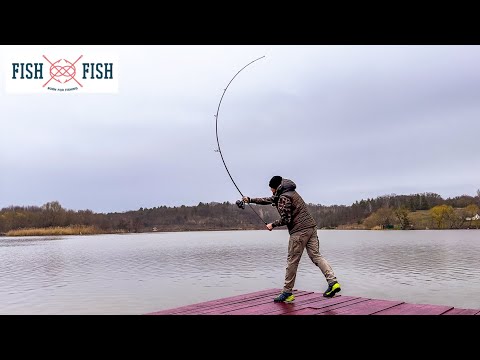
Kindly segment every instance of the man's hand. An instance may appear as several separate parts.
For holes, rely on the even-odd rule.
[[[245,195],[242,199],[245,203],[249,203],[250,202],[250,198],[246,196]]]
[[[270,231],[272,231],[273,227],[273,225],[274,224],[270,223],[266,225],[267,229]]]

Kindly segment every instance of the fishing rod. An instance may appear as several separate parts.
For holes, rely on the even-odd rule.
[[[221,104],[224,96],[228,88],[237,75],[243,70],[250,65],[255,62],[265,57],[266,56],[261,57],[256,59],[252,61],[239,70],[235,75],[230,81],[224,90],[217,108],[217,112],[215,116],[216,120],[216,136],[218,148],[215,151],[219,153],[225,168],[231,180],[238,191],[242,197],[242,200],[236,201],[236,205],[240,208],[245,209],[245,203],[243,200],[244,195],[243,194],[233,179],[229,171],[224,159],[221,149],[218,134],[218,116]],[[246,203],[252,210],[260,219],[266,226],[267,224],[259,214],[255,210],[250,203]]]

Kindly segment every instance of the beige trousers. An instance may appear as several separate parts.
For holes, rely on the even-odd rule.
[[[305,248],[307,249],[307,254],[315,265],[319,267],[326,279],[328,284],[336,282],[337,280],[331,267],[325,258],[321,254],[319,251],[319,241],[317,233],[317,227],[313,227],[299,231],[290,235],[288,249],[287,265],[286,270],[285,281],[283,291],[286,292],[292,292],[294,285],[299,262]]]

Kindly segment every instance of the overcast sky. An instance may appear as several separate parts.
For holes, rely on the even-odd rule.
[[[254,59],[265,56],[243,70],[230,85],[223,99],[218,118],[218,127],[221,150],[230,173],[244,196],[270,196],[268,181],[274,174],[296,181],[298,191],[308,203],[350,205],[357,200],[392,194],[435,192],[445,198],[466,194],[474,196],[480,185],[480,46],[199,46],[152,46],[75,46],[82,54],[99,50],[116,54],[119,64],[119,92],[115,94],[12,94],[6,92],[6,54],[25,49],[43,53],[54,46],[0,46],[1,73],[0,108],[0,208],[12,205],[40,205],[57,200],[64,208],[76,210],[89,209],[98,212],[137,210],[141,207],[196,205],[200,202],[233,202],[241,196],[228,176],[217,149],[215,115],[223,90],[238,71]]]

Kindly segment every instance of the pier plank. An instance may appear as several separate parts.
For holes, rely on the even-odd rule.
[[[197,303],[170,309],[166,309],[145,314],[146,315],[480,315],[480,309],[472,309],[456,308],[452,306],[424,304],[415,304],[389,300],[367,298],[338,294],[331,298],[326,298],[320,293],[294,289],[295,301],[292,303],[273,303],[273,298],[281,292],[281,288],[274,288],[223,298]]]

